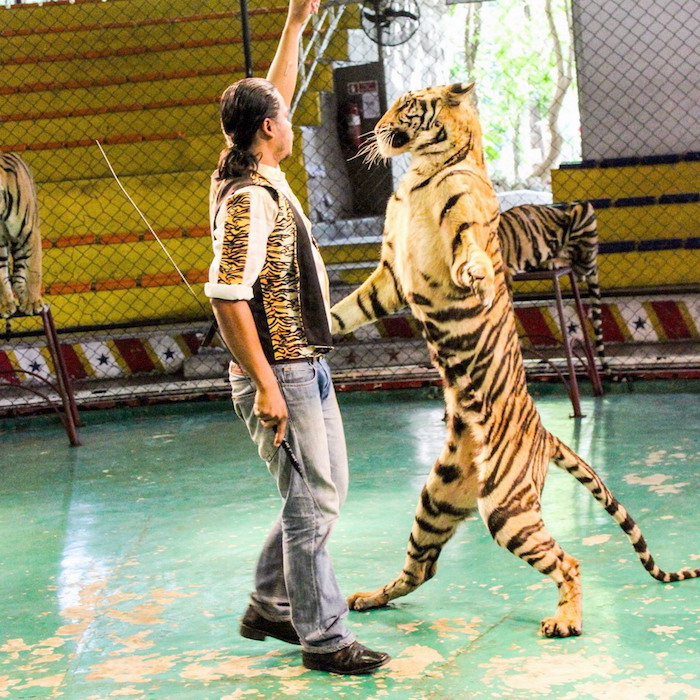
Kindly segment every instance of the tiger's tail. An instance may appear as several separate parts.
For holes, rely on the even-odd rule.
[[[601,288],[599,283],[597,265],[596,265],[586,278],[590,302],[590,306],[595,349],[600,361],[602,369],[606,374],[610,374],[610,368],[607,362],[605,352],[603,336],[602,319],[602,301]]]
[[[597,257],[599,248],[599,244],[596,213],[591,201],[583,200],[572,204],[570,212],[571,219],[569,227],[570,244],[572,248],[572,254],[571,265],[579,281],[586,280],[587,284],[595,346],[603,371],[610,376],[610,369],[605,356],[602,321],[602,298],[598,275]]]
[[[555,464],[569,473],[587,488],[593,496],[605,509],[620,526],[627,536],[632,544],[642,565],[653,578],[663,583],[685,580],[700,577],[700,568],[693,569],[685,568],[675,572],[667,572],[658,567],[647,545],[639,527],[623,506],[612,494],[595,471],[567,446],[555,437],[551,436],[554,443],[554,453],[552,458]]]

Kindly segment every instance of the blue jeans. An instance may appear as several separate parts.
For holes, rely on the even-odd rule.
[[[289,419],[286,438],[300,466],[301,474],[296,471],[284,450],[273,445],[274,430],[263,427],[253,412],[255,386],[248,376],[230,373],[232,396],[236,412],[245,423],[262,459],[275,479],[283,502],[282,510],[266,540],[256,568],[255,589],[251,597],[253,607],[265,618],[275,621],[291,620],[304,650],[319,653],[331,653],[349,645],[355,639],[342,623],[348,608],[338,586],[326,544],[347,493],[348,481],[348,466],[343,426],[327,362],[321,357],[314,360],[272,365],[288,408]]]

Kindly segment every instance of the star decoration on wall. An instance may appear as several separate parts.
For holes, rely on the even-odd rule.
[[[99,356],[98,361],[99,365],[105,365],[109,363],[109,358],[105,355],[103,354]]]
[[[644,320],[640,317],[641,318],[637,318],[634,322],[634,325],[635,329],[644,329],[646,326],[646,321]]]

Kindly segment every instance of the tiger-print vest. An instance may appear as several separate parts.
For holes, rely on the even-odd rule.
[[[253,185],[263,187],[280,207],[271,237],[284,238],[291,258],[292,278],[287,286],[282,280],[286,263],[280,259],[276,265],[270,259],[270,241],[265,268],[253,286],[253,297],[249,303],[263,351],[268,361],[273,364],[298,360],[327,352],[332,348],[332,340],[324,301],[313,257],[311,237],[300,214],[290,200],[261,175],[255,173],[249,178],[218,180],[213,174],[210,201],[210,222],[213,236],[217,216],[220,208],[232,194],[245,187]]]

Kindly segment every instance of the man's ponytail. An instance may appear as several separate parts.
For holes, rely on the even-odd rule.
[[[223,179],[247,177],[257,169],[257,156],[251,150],[258,131],[266,118],[275,119],[278,115],[280,105],[277,91],[273,84],[262,78],[245,78],[229,86],[223,94],[220,101],[220,114],[222,130],[226,136],[230,146],[221,152],[217,171],[218,179]]]
[[[236,179],[249,176],[251,172],[256,170],[257,166],[257,159],[254,154],[249,151],[244,151],[235,145],[225,149],[221,152],[218,165],[218,179]]]

